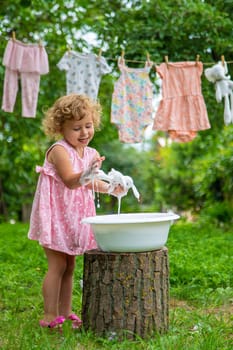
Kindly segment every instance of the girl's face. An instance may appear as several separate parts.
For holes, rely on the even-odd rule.
[[[89,143],[92,139],[94,135],[94,126],[92,116],[86,116],[80,120],[75,119],[71,120],[66,120],[63,125],[61,131],[62,134],[65,140],[72,146],[76,149],[76,150],[81,149],[88,145]]]

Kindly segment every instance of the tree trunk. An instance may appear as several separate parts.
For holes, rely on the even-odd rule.
[[[22,215],[21,213],[22,217],[21,218],[22,222],[28,222],[30,219],[31,211],[32,207],[31,203],[23,203],[22,206]]]
[[[8,212],[6,204],[4,198],[4,191],[2,181],[0,178],[0,216],[2,215],[6,221],[7,217],[8,219]]]
[[[162,333],[168,330],[169,278],[169,271],[168,254],[167,247],[156,251],[137,253],[107,253],[97,250],[88,251],[84,255],[83,290],[82,318],[84,328],[102,336],[112,336],[113,334],[120,339],[124,336],[128,339],[134,339],[137,334],[144,339],[158,332]]]

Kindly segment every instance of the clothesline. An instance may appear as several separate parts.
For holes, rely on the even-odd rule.
[[[187,142],[192,140],[196,137],[197,131],[210,128],[207,111],[201,89],[201,74],[203,62],[200,62],[200,55],[196,55],[196,59],[191,61],[173,62],[169,61],[168,56],[164,56],[164,63],[159,65],[151,60],[148,52],[144,53],[144,60],[126,60],[124,51],[116,58],[111,57],[105,58],[100,49],[98,54],[74,51],[69,47],[61,45],[59,52],[65,51],[56,66],[61,70],[66,72],[66,91],[67,95],[73,92],[88,95],[92,100],[97,100],[99,87],[102,76],[113,71],[106,60],[118,60],[123,62],[119,66],[120,75],[114,83],[111,108],[111,122],[117,126],[120,141],[127,143],[137,143],[142,141],[145,127],[150,124],[153,113],[153,86],[149,76],[150,70],[153,65],[163,82],[162,87],[162,98],[154,118],[153,130],[167,131],[172,139],[178,142]],[[49,73],[48,53],[42,43],[27,44],[13,38],[7,44],[2,62],[5,67],[5,73],[2,109],[6,112],[12,112],[15,104],[15,96],[18,90],[18,78],[21,78],[22,117],[36,117],[37,98],[39,90],[40,76]],[[233,104],[233,82],[226,76],[227,72],[225,57],[221,55],[219,62],[211,68],[205,69],[205,76],[216,85],[216,99],[218,103],[224,98],[225,103],[224,118],[226,125],[233,122],[233,112],[230,108]],[[126,69],[123,61],[144,63],[144,68]],[[174,98],[170,99],[170,91],[173,91]],[[32,82],[35,89],[30,89]],[[166,109],[162,106],[166,102]],[[48,49],[55,50],[52,46]],[[221,85],[218,89],[219,81]]]
[[[135,60],[125,59],[124,57],[124,61],[126,62],[137,63],[145,63],[146,59],[142,61],[140,60]],[[217,62],[211,61],[213,62],[202,62],[204,66],[205,65],[212,65],[216,63]],[[118,59],[119,58],[104,57],[108,60],[110,60],[117,61]],[[152,60],[150,62],[155,64],[156,65],[157,65],[162,63],[166,61],[164,61],[157,63]],[[233,61],[224,61],[228,64],[233,64]],[[174,61],[170,61],[170,63],[174,63]],[[195,61],[194,59],[193,61]],[[169,65],[169,62],[168,63]]]
[[[124,59],[125,62],[136,63],[145,63],[145,61],[149,61],[154,64],[157,65],[163,63],[161,62],[166,62],[166,58],[165,61],[159,62],[158,63],[152,60],[151,61],[148,53],[145,59],[146,60],[138,60],[128,59],[123,56],[125,55],[123,50],[121,54],[117,58],[113,57],[105,57],[106,60],[113,61],[118,61],[119,57],[124,57]],[[53,48],[45,46],[47,52],[57,50],[57,48]],[[216,63],[217,62],[211,61],[213,62],[202,62],[204,66],[205,65],[212,65]],[[228,64],[233,64],[233,63],[232,59],[231,61],[223,60]],[[1,42],[0,47],[1,48],[5,48],[5,44],[4,47]],[[100,50],[100,54],[99,54],[101,57],[102,52],[101,48]],[[171,64],[173,62],[174,64],[174,61],[170,61]],[[69,51],[70,49],[66,50]],[[41,44],[42,46],[44,45],[42,44]],[[169,65],[169,62],[167,62],[168,63]],[[26,42],[25,44],[27,44]]]

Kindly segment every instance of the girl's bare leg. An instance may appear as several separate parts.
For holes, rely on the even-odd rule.
[[[60,295],[62,282],[65,272],[67,268],[67,254],[63,253],[46,248],[44,248],[45,253],[48,261],[48,270],[44,280],[42,289],[44,300],[44,320],[49,322],[55,319],[59,314],[60,310],[59,309]]]
[[[67,266],[62,278],[61,283],[60,293],[59,306],[59,314],[64,316],[66,319],[72,312],[72,301],[73,281],[73,275],[75,267],[75,256],[66,255],[66,258]]]

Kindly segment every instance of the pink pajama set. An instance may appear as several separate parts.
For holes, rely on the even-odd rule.
[[[22,117],[35,117],[40,83],[40,75],[47,74],[49,71],[48,57],[45,49],[43,46],[36,44],[26,44],[19,41],[11,39],[8,43],[3,56],[3,64],[5,67],[4,91],[3,92],[2,109],[7,112],[13,112],[17,94],[19,85],[18,81],[20,77],[21,83],[22,105]]]

